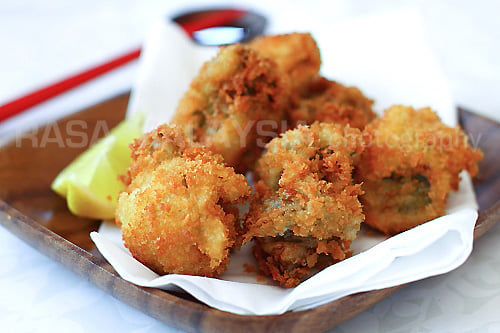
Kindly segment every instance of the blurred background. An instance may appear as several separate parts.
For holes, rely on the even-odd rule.
[[[0,55],[0,105],[16,96],[58,79],[92,66],[104,60],[131,50],[140,45],[148,29],[150,22],[159,17],[169,17],[184,10],[212,5],[231,5],[258,10],[269,19],[269,30],[278,25],[282,30],[307,30],[310,25],[346,20],[363,14],[382,12],[398,8],[414,7],[418,9],[424,22],[427,38],[436,57],[448,77],[456,103],[479,112],[496,113],[500,111],[496,95],[500,87],[500,24],[496,16],[500,9],[500,2],[492,0],[467,1],[463,0],[371,1],[367,0],[349,1],[214,1],[161,1],[157,0],[135,1],[130,0],[116,1],[80,0],[70,1],[3,0],[0,4],[0,39],[3,46]],[[134,65],[115,73],[111,89],[93,88],[102,94],[101,98],[129,88],[134,77]],[[96,102],[88,98],[96,92],[82,98],[89,103]],[[366,52],[378,52],[368,48]],[[75,97],[70,105],[75,106]]]
[[[268,18],[269,30],[296,31],[308,31],[311,25],[349,20],[362,15],[380,13],[401,8],[414,8],[420,13],[429,45],[447,78],[456,104],[500,121],[500,36],[500,1],[479,0],[475,1],[459,0],[372,1],[368,0],[300,1],[189,1],[75,0],[71,1],[53,0],[1,0],[0,8],[0,105],[21,95],[139,47],[145,36],[151,22],[158,18],[167,18],[186,10],[210,6],[234,6],[256,10]],[[124,331],[145,332],[171,329],[166,326],[132,309],[102,292],[56,263],[39,254],[0,227],[0,332],[49,331],[73,332]],[[437,287],[444,283],[440,277],[423,281],[406,288],[371,310],[343,325],[338,331],[431,332],[475,332],[500,331],[500,321],[494,321],[500,301],[500,260],[491,257],[497,268],[491,268],[490,282],[494,291],[475,308],[471,308],[464,320],[451,323],[458,312],[443,313],[422,323],[421,311],[430,309],[442,300]],[[136,76],[137,62],[132,63],[34,108],[20,116],[27,119],[41,113],[45,114],[44,119],[56,118],[129,90]],[[500,230],[497,226],[489,237],[485,235],[471,259],[483,255],[483,259],[451,273],[460,278],[466,269],[473,270],[485,263],[490,244],[500,237]],[[411,301],[419,291],[423,288],[437,294],[423,305]],[[11,119],[0,125],[0,138],[15,130]],[[448,298],[446,304],[453,304],[453,298]],[[365,52],[378,52],[368,48]],[[336,31],[342,34],[348,31]]]

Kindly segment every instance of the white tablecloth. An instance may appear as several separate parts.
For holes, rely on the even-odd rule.
[[[0,104],[22,93],[95,64],[109,57],[139,46],[151,19],[186,8],[181,1],[101,1],[95,0],[63,1],[5,0],[0,3],[0,74]],[[252,7],[260,10],[271,19],[271,24],[289,25],[292,30],[296,21],[304,27],[313,20],[343,20],[357,15],[411,5],[419,9],[426,24],[427,36],[440,63],[448,77],[457,103],[500,121],[500,103],[498,99],[500,84],[500,23],[497,18],[500,3],[492,1],[387,1],[383,2],[342,0],[333,2],[248,2]],[[37,252],[0,227],[0,332],[123,332],[176,331],[169,327],[116,300],[60,265]],[[411,284],[375,306],[338,327],[337,332],[500,332],[500,255],[500,224],[477,242],[471,256],[464,265],[451,273]],[[136,67],[132,64],[33,109],[23,116],[25,127],[33,126],[103,100],[128,89],[133,81]],[[22,130],[5,121],[0,127],[0,142]],[[190,3],[189,7],[195,7],[198,2]]]

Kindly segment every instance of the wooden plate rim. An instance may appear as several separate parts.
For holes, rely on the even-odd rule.
[[[278,329],[300,322],[307,325],[308,319],[313,313],[315,318],[324,314],[331,313],[345,304],[350,304],[349,313],[337,322],[325,320],[326,325],[318,325],[322,329],[328,329],[356,315],[400,289],[403,285],[349,295],[339,299],[309,310],[287,312],[280,315],[239,315],[212,308],[204,304],[185,299],[170,293],[155,289],[139,287],[122,279],[106,261],[86,251],[45,227],[0,199],[0,222],[15,235],[29,244],[39,251],[56,260],[115,297],[168,324],[189,331],[217,331],[231,326],[218,326],[217,322],[231,321],[236,325],[252,323],[265,324],[257,327],[266,327]],[[480,213],[474,232],[475,240],[486,233],[500,218],[500,200],[492,207]],[[460,109],[460,112],[475,116],[499,126],[495,121],[471,113]],[[188,318],[174,315],[180,311],[187,311],[192,313]],[[358,308],[355,304],[364,304]],[[134,293],[135,299],[129,297]],[[169,311],[176,312],[169,315]],[[146,303],[150,304],[144,309]]]

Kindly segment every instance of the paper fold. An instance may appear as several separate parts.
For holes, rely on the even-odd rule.
[[[91,233],[91,237],[99,250],[115,269],[121,277],[128,281],[141,286],[159,288],[168,290],[178,286],[202,302],[221,310],[242,314],[280,314],[290,310],[306,309],[320,305],[353,293],[389,287],[444,273],[457,267],[465,261],[472,249],[472,238],[477,211],[471,208],[466,208],[445,216],[389,239],[368,250],[327,268],[318,273],[295,288],[289,289],[256,283],[244,283],[212,278],[173,274],[162,276],[158,275],[131,257],[126,250],[99,233],[95,232]],[[120,232],[116,226],[114,233]],[[105,234],[110,234],[109,227]]]

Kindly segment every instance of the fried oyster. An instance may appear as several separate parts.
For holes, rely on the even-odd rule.
[[[308,84],[302,93],[294,98],[294,105],[288,113],[292,126],[296,126],[299,124],[310,124],[315,121],[332,123],[347,124],[358,129],[362,129],[377,116],[372,109],[373,101],[363,95],[361,91],[355,87],[347,87],[337,82],[321,77]]]
[[[353,184],[352,173],[353,160],[361,153],[362,147],[359,143],[361,132],[357,129],[334,124],[315,123],[310,126],[300,126],[296,129],[287,131],[280,137],[274,139],[266,146],[267,150],[257,162],[256,175],[259,180],[256,185],[256,192],[251,201],[251,208],[245,220],[247,231],[244,237],[245,241],[256,238],[256,243],[253,250],[261,270],[285,287],[293,287],[297,285],[312,272],[313,268],[320,268],[346,258],[351,241],[355,239],[357,232],[364,217],[358,197],[362,192],[360,184]]]
[[[290,79],[292,91],[300,91],[314,79],[318,76],[321,64],[321,58],[319,48],[310,33],[291,33],[281,35],[263,36],[255,39],[247,44],[253,49],[263,56],[274,60],[280,70],[286,77]]]
[[[183,129],[184,133],[213,151],[222,155],[226,164],[233,167],[239,172],[245,173],[251,168],[262,150],[264,144],[277,134],[279,125],[284,116],[285,107],[289,98],[289,82],[276,67],[274,61],[260,55],[249,47],[241,44],[237,44],[221,48],[217,56],[204,64],[199,73],[193,80],[189,89],[179,103],[172,121]]]
[[[207,276],[212,277],[221,274],[226,268],[229,262],[229,253],[236,241],[239,228],[238,214],[233,205],[240,203],[251,194],[251,190],[244,176],[235,173],[233,169],[224,165],[222,157],[205,148],[189,142],[178,127],[163,125],[132,143],[132,162],[124,178],[127,188],[120,194],[116,211],[116,221],[121,227],[125,245],[135,258],[159,274],[174,273]]]
[[[387,234],[395,234],[406,230],[445,214],[446,200],[451,190],[457,190],[460,178],[459,173],[465,169],[474,177],[478,171],[477,163],[482,159],[482,152],[471,147],[468,143],[466,134],[458,127],[452,128],[444,125],[431,109],[425,108],[416,110],[410,107],[394,106],[387,110],[382,118],[377,119],[365,128],[364,136],[366,148],[357,166],[357,180],[362,183],[365,194],[361,197],[367,224]]]

